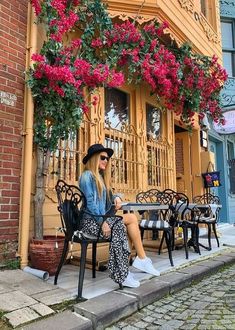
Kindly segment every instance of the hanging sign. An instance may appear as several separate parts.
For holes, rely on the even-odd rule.
[[[235,133],[235,110],[230,110],[223,113],[225,120],[225,125],[219,125],[215,123],[213,123],[215,131],[220,134],[231,134]]]
[[[219,171],[215,171],[213,172],[207,172],[202,174],[202,175],[204,182],[204,187],[207,188],[213,187],[217,187],[221,186],[220,176],[220,172]]]

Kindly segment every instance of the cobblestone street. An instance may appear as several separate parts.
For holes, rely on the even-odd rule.
[[[149,305],[125,320],[119,322],[113,326],[105,329],[110,330],[126,329],[130,330],[139,329],[154,329],[169,330],[174,329],[195,330],[204,329],[202,330],[216,329],[220,330],[224,329],[235,330],[235,264],[216,274],[206,278],[194,285],[159,300]]]

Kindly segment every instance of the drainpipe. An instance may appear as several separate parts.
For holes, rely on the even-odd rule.
[[[19,246],[18,251],[21,262],[21,269],[28,265],[28,251],[29,239],[30,217],[32,174],[33,145],[33,113],[34,109],[32,96],[30,91],[25,85],[25,89],[24,110],[24,125],[22,134],[23,138],[22,166],[20,204],[19,234]],[[37,25],[34,23],[35,19],[34,13],[31,4],[28,5],[27,28],[27,38],[26,61],[26,71],[31,63],[31,55],[36,52],[37,46]]]

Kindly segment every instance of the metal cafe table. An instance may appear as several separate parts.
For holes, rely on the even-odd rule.
[[[169,205],[168,204],[152,203],[142,203],[128,202],[126,203],[122,203],[122,205],[121,210],[126,211],[133,211],[131,212],[138,211],[144,211],[157,210],[155,211],[167,210],[169,209]]]

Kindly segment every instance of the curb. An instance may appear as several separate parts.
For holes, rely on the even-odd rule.
[[[164,297],[165,295],[173,293],[193,284],[194,282],[199,280],[216,272],[225,266],[231,265],[235,263],[235,251],[233,248],[231,252],[225,251],[215,255],[201,261],[198,261],[193,264],[170,272],[162,275],[158,278],[154,277],[148,280],[144,281],[142,285],[138,288],[124,288],[124,290],[116,290],[74,305],[74,312],[67,311],[21,328],[25,330],[39,330],[46,328],[53,330],[73,330],[77,329],[88,330],[102,330],[120,320],[131,315],[147,305],[152,303],[157,299]],[[60,320],[66,319],[65,324]]]

